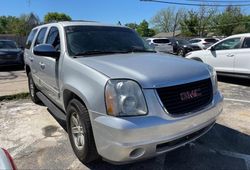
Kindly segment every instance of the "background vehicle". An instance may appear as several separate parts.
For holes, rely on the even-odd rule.
[[[250,52],[250,35],[249,33],[247,34],[240,34],[231,36],[213,45],[206,50],[194,52],[189,52],[191,53],[187,54],[187,58],[195,59],[201,61],[210,65],[214,67],[218,73],[218,74],[225,75],[243,77],[250,78],[250,60],[249,56]]]
[[[16,42],[15,42],[11,40],[0,40],[0,66],[11,66],[16,65],[23,66],[24,62],[23,57],[23,53],[22,49],[18,48]]]
[[[198,45],[194,45],[192,44],[188,41],[183,39],[179,39],[171,38],[170,40],[173,47],[173,53],[183,57],[185,57],[186,54],[191,51],[201,50],[201,49]]]
[[[30,95],[32,100],[36,103],[43,102],[56,116],[66,120],[67,130],[72,147],[79,160],[85,163],[95,160],[100,156],[107,161],[118,163],[128,163],[152,157],[174,149],[196,139],[211,129],[222,110],[222,102],[223,98],[217,87],[216,73],[213,68],[205,64],[179,57],[158,53],[147,48],[144,42],[133,30],[126,27],[105,25],[94,22],[59,22],[40,26],[33,29],[29,36],[26,44],[25,55],[26,71],[28,76]]]
[[[165,52],[169,53],[172,52],[173,48],[172,50],[172,45],[170,39],[168,38],[148,38],[147,37],[146,42],[157,51],[160,52]]]
[[[189,40],[190,43],[194,45],[198,45],[201,49],[205,49],[212,45],[213,44],[219,41],[219,39],[215,38],[196,38]]]
[[[13,159],[10,155],[7,150],[0,148],[0,169],[3,170],[16,170],[16,165],[14,163]]]

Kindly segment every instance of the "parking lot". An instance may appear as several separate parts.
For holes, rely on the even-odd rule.
[[[225,97],[224,104],[224,110],[213,129],[208,133],[198,140],[190,144],[168,153],[162,155],[156,158],[128,165],[112,165],[101,160],[87,165],[81,164],[74,155],[69,142],[65,128],[65,122],[61,120],[54,118],[52,113],[49,112],[46,107],[33,104],[29,99],[13,101],[4,101],[0,102],[0,147],[7,148],[13,157],[18,169],[233,169],[250,170],[250,84],[248,80],[232,78],[220,77],[219,87]],[[3,89],[4,83],[2,83],[0,89]],[[12,72],[13,76],[18,73]],[[7,72],[0,75],[7,74]]]

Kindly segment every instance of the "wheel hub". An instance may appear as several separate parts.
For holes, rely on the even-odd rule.
[[[85,140],[83,128],[80,121],[78,114],[75,112],[71,114],[71,121],[70,119],[71,123],[70,122],[71,126],[71,131],[73,138],[75,146],[80,150],[83,149],[85,142]]]

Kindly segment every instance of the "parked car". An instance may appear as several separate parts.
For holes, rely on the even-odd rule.
[[[173,49],[172,46],[171,42],[169,38],[148,38],[147,37],[146,42],[157,51],[160,52],[165,52],[169,53],[172,52]]]
[[[170,40],[173,47],[173,53],[183,57],[185,57],[186,54],[191,51],[202,50],[198,45],[194,45],[190,43],[189,42],[189,41],[182,39],[171,38]]]
[[[205,49],[212,45],[213,44],[219,41],[219,39],[215,38],[196,38],[189,40],[190,43],[194,45],[198,45],[201,49]]]
[[[250,62],[249,58],[250,50],[250,34],[248,33],[246,34],[242,34],[234,35],[222,40],[219,42],[213,45],[206,50],[194,52],[189,52],[191,53],[187,54],[187,58],[198,60],[208,64],[214,67],[218,73],[219,74],[224,75],[241,77],[250,78]]]
[[[11,156],[8,152],[8,151],[2,148],[0,148],[0,169],[3,170],[15,170],[17,169],[12,157]]]
[[[133,30],[126,27],[109,25],[93,22],[72,22],[64,22],[52,23],[35,27],[29,35],[25,51],[25,60],[31,98],[33,102],[38,103],[42,101],[56,116],[66,120],[69,138],[74,152],[80,161],[84,163],[90,162],[100,157],[113,163],[128,163],[156,156],[184,145],[198,138],[207,132],[214,124],[218,115],[222,112],[222,104],[223,98],[217,87],[216,73],[210,65],[162,53],[156,53],[145,46],[144,42]]]
[[[23,54],[23,50],[17,46],[16,42],[15,42],[11,40],[0,40],[0,66],[10,66],[17,65],[22,66],[24,65]]]

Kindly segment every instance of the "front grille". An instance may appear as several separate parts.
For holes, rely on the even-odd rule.
[[[208,105],[211,101],[212,100],[213,92],[211,81],[210,77],[209,79],[207,79],[190,83],[184,84],[168,87],[160,88],[156,89],[160,99],[168,113],[170,114],[177,115],[185,114],[190,112],[197,111]]]

